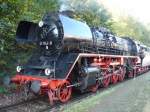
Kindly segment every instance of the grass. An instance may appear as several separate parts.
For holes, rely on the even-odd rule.
[[[8,93],[7,92],[7,90],[3,87],[0,86],[0,94]]]
[[[16,90],[16,85],[15,84],[11,84],[11,85],[7,87],[3,86],[0,85],[0,94],[11,94],[13,90]]]
[[[108,96],[121,87],[126,85],[126,83],[120,83],[120,84],[113,87],[114,88],[109,88],[105,91],[101,92],[96,92],[98,93],[94,94],[93,95],[88,97],[84,99],[82,99],[79,101],[68,104],[60,109],[61,111],[62,112],[89,112],[89,110],[93,108],[97,105],[99,104],[103,97]],[[150,88],[146,88],[143,90],[148,91],[150,90]],[[130,82],[132,83],[135,79],[134,79]],[[148,78],[147,80],[149,80]],[[144,84],[143,86],[145,86]]]
[[[105,96],[112,93],[114,90],[114,88],[110,88],[109,91],[105,91],[101,93],[99,92],[96,93],[95,96],[93,94],[90,98],[90,95],[88,98],[84,99],[83,100],[83,101],[75,103],[76,104],[69,104],[63,108],[63,112],[83,112],[88,111],[88,109],[93,107],[97,104],[98,104],[101,99],[101,97]]]

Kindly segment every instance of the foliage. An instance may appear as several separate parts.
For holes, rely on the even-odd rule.
[[[45,11],[55,11],[59,9],[59,2],[55,0],[0,0],[0,18],[1,16],[0,23],[0,72],[4,71],[7,72],[12,73],[12,70],[13,72],[15,68],[14,66],[18,59],[19,58],[24,59],[24,56],[25,58],[27,53],[28,55],[30,51],[32,51],[33,50],[27,49],[25,48],[27,47],[21,48],[17,48],[21,46],[16,45],[15,40],[15,34],[17,25],[20,20],[36,21],[36,22],[40,20]]]
[[[5,88],[0,86],[0,94],[5,93],[7,93],[7,90]]]
[[[65,4],[65,9],[68,9],[73,11],[74,13],[74,19],[75,17],[78,21],[79,20],[86,22],[89,26],[102,26],[109,27],[110,25],[110,21],[109,23],[111,16],[108,12],[104,7],[103,5],[99,4],[98,3],[96,0],[81,0],[83,1],[75,0],[65,0],[64,6]]]
[[[119,19],[113,19],[113,24],[111,25],[113,32],[114,32],[119,36],[128,36],[133,39],[136,40],[140,41],[145,44],[149,46],[150,40],[150,32],[143,24],[132,17],[130,16],[121,16],[123,17],[119,17]]]
[[[83,1],[75,0],[0,0],[0,53],[0,72],[7,72],[13,74],[13,72],[18,59],[21,63],[26,61],[29,58],[32,51],[32,47],[18,46],[15,41],[15,34],[17,25],[20,20],[26,20],[34,22],[38,22],[41,18],[44,13],[50,11],[58,11],[61,5],[63,10],[68,9],[74,12],[75,12],[73,16],[77,19],[83,21],[84,21],[91,26],[103,26],[109,28],[119,36],[123,36],[125,35],[130,36],[135,39],[143,42],[149,45],[150,41],[150,35],[149,37],[150,32],[144,25],[133,18],[131,17],[120,17],[117,20],[111,16],[111,15],[105,8],[102,4],[98,4],[96,0],[81,0]]]
[[[58,10],[60,6],[58,5],[60,5],[58,0],[25,0],[24,5],[25,3],[24,11],[22,15],[21,19],[24,19],[30,21],[38,22],[40,20],[44,13],[52,11],[58,11]]]
[[[0,62],[0,66],[1,70],[6,70],[8,65],[13,61],[14,61],[14,40],[16,25],[19,20],[20,16],[21,15],[23,11],[21,3],[20,4],[19,0],[2,0],[0,4],[1,11],[0,16],[1,17],[0,24],[0,58],[1,58]]]

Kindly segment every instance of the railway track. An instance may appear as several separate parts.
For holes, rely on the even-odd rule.
[[[92,93],[85,93],[87,94],[82,95],[84,94],[80,95],[77,95],[71,99],[71,100],[64,104],[64,103],[57,102],[54,106],[47,105],[47,107],[42,109],[36,112],[43,112],[52,111],[56,112],[61,110],[61,106],[62,107],[66,105],[69,104],[73,103],[71,104],[78,102],[79,102],[83,99],[91,96],[95,94]]]
[[[61,108],[62,107],[66,105],[66,104],[75,103],[79,102],[85,98],[91,97],[95,95],[97,93],[86,92],[88,93],[80,94],[82,95],[76,94],[74,94],[71,100],[68,102],[64,104],[59,102],[56,102],[53,106],[49,105],[49,103],[48,99],[45,98],[47,97],[39,97],[25,101],[20,102],[10,105],[0,107],[0,112],[42,112],[53,111],[55,112],[60,110]],[[98,93],[102,92],[107,89],[112,87],[116,85],[111,85],[110,87],[106,88],[102,88],[97,91]]]
[[[37,111],[38,112],[52,112],[50,111],[54,112],[63,111],[63,107],[65,107],[67,105],[71,105],[76,104],[80,102],[84,99],[89,98],[98,94],[100,94],[107,90],[111,89],[119,84],[124,83],[126,83],[130,80],[134,80],[134,78],[137,78],[135,77],[133,78],[127,78],[121,82],[117,82],[119,83],[109,85],[107,88],[99,88],[96,93],[89,92],[82,94],[78,95],[80,94],[75,94],[71,99],[71,100],[64,104],[62,103],[57,103],[53,106],[48,105],[47,107]],[[140,76],[142,75],[138,75],[137,77]]]
[[[89,92],[79,95],[80,94],[74,94],[70,101],[69,102],[64,104],[59,102],[57,102],[52,106],[49,105],[49,101],[48,101],[47,97],[39,97],[25,101],[19,102],[11,105],[5,106],[0,107],[0,112],[43,112],[54,111],[52,112],[60,111],[65,105],[77,103],[81,101],[86,98],[94,96],[97,94],[99,94],[105,91],[106,90],[107,90],[114,87],[115,86],[121,83],[123,83],[131,79],[132,81],[132,78],[128,78],[130,79],[127,79],[123,81],[116,84],[110,85],[110,86],[106,88],[102,88],[98,89],[99,90],[95,93]]]
[[[51,112],[55,111],[53,112],[62,111],[61,108],[63,108],[63,106],[65,106],[69,104],[74,104],[80,102],[84,99],[90,97],[97,95],[95,94],[100,94],[106,90],[110,89],[117,85],[121,83],[123,83],[129,80],[132,80],[132,78],[129,78],[121,82],[119,82],[115,84],[113,84],[106,88],[99,88],[96,93],[89,92],[81,94],[77,94],[73,95],[73,98],[72,96],[71,100],[64,104],[64,103],[57,102],[54,106],[47,105],[47,107],[37,111],[38,112],[48,112],[53,111]]]
[[[27,101],[18,102],[14,104],[9,105],[0,107],[0,112],[7,112],[8,110],[12,110],[12,109],[17,107],[21,105],[24,105],[30,102],[36,101],[36,100],[40,98],[33,98],[35,99],[25,100]]]

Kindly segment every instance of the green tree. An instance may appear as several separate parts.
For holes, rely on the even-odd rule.
[[[1,70],[7,69],[7,68],[9,65],[14,59],[14,53],[13,55],[14,47],[14,41],[16,25],[18,23],[20,16],[23,12],[23,8],[21,7],[24,7],[20,1],[21,0],[1,0],[0,7],[1,11],[0,9],[0,18],[1,16],[0,23],[0,66]]]
[[[74,12],[74,17],[79,20],[84,21],[89,25],[92,26],[103,26],[108,27],[112,24],[110,24],[111,16],[104,7],[103,5],[99,4],[98,3],[96,0],[91,0],[93,1],[87,0],[81,0],[83,1],[75,0],[66,0],[61,4],[63,4],[64,8],[63,6],[64,9],[68,9]]]
[[[0,72],[4,71],[11,72],[15,69],[14,64],[15,66],[15,63],[18,59],[18,57],[27,57],[28,52],[31,50],[23,48],[25,49],[17,48],[20,46],[16,46],[15,41],[15,34],[17,26],[20,20],[26,20],[36,22],[40,21],[41,18],[44,13],[50,11],[54,11],[59,10],[59,1],[57,0],[0,0],[0,40]],[[27,51],[23,53],[24,52],[22,50]]]
[[[113,19],[113,24],[111,25],[113,32],[114,32],[119,36],[128,36],[133,39],[136,40],[140,41],[145,44],[148,45],[149,45],[150,39],[150,31],[146,28],[145,24],[144,26],[143,24],[132,17],[130,16],[123,16],[119,17],[119,19]]]
[[[30,21],[38,22],[40,20],[44,13],[52,11],[59,11],[60,4],[59,0],[25,0],[24,4],[25,2],[24,13],[22,15],[21,19],[24,19]]]

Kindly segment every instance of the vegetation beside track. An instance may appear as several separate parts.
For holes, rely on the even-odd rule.
[[[8,93],[7,92],[7,91],[4,87],[0,86],[0,94]]]

